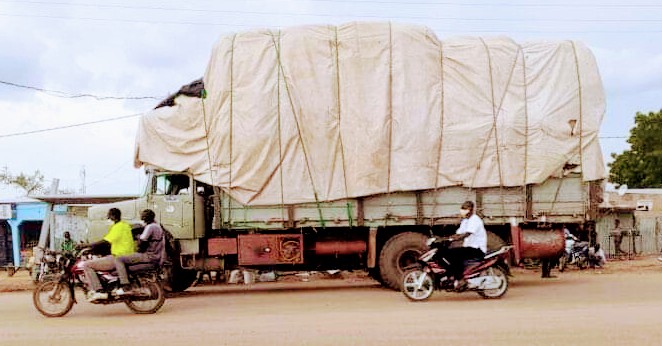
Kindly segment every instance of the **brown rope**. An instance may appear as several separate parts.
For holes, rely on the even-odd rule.
[[[352,227],[352,222],[353,218],[351,212],[351,204],[349,201],[349,194],[347,182],[346,162],[345,155],[344,143],[341,130],[342,113],[341,94],[340,72],[339,53],[338,27],[334,25],[334,58],[336,70],[336,92],[337,108],[338,112],[337,117],[338,125],[338,137],[340,149],[342,169],[344,182],[345,194],[345,198],[348,200],[347,207],[349,226]]]
[[[441,160],[443,152],[443,141],[444,119],[445,92],[444,83],[443,44],[440,40],[439,45],[439,53],[440,75],[440,82],[441,86],[440,95],[440,133],[439,144],[436,167],[435,174],[435,194],[433,200],[434,200],[433,211],[431,216],[430,225],[434,227],[435,221],[435,217],[437,212],[438,202],[438,193],[440,189],[439,184],[439,180]]]
[[[230,99],[229,114],[230,130],[229,139],[230,143],[229,148],[230,153],[229,174],[229,183],[228,190],[231,194],[232,188],[232,178],[233,148],[233,115],[234,91],[233,87],[234,81],[234,55],[235,45],[237,34],[234,34],[232,40],[231,52],[230,65]],[[232,220],[233,214],[232,203],[233,197],[230,195],[228,199],[228,228],[232,230]]]
[[[389,86],[388,90],[389,108],[388,113],[389,117],[388,158],[387,187],[386,189],[387,193],[387,205],[386,207],[387,215],[390,215],[391,195],[390,187],[392,159],[392,147],[393,125],[393,104],[392,95],[393,83],[393,45],[392,28],[392,24],[389,20],[388,27],[389,25]],[[389,225],[388,224],[388,217],[385,217],[385,226]]]
[[[285,88],[292,111],[293,119],[294,119],[300,144],[303,152],[309,179],[313,190],[313,194],[320,217],[320,223],[323,229],[325,227],[325,222],[318,195],[316,186],[312,172],[311,165],[312,167],[311,159],[305,142],[302,133],[301,127],[292,95],[284,69],[281,58],[280,52],[280,48],[276,46],[277,51],[278,65],[283,77]],[[273,32],[272,34],[272,40],[273,38]]]
[[[582,182],[584,182],[583,151],[583,110],[582,89],[580,69],[575,42],[570,40],[572,46],[575,63],[576,72],[577,78],[578,91],[579,113],[579,160],[581,169],[580,174],[581,174]],[[583,204],[583,210],[585,214],[587,209],[586,202],[587,198],[584,194],[584,190],[582,198]]]
[[[528,158],[529,136],[529,125],[528,102],[528,85],[526,71],[526,62],[524,53],[522,47],[518,43],[518,48],[521,55],[522,63],[522,72],[524,95],[525,136],[524,159],[524,168],[523,181],[522,186],[524,186],[524,197],[523,203],[524,207],[523,210],[527,209],[526,189],[528,174]]]

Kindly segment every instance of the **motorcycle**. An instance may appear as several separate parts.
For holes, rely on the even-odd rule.
[[[571,247],[570,253],[566,252],[559,258],[559,262],[558,266],[561,273],[566,269],[569,264],[574,264],[581,270],[587,268],[589,264],[589,243],[585,241],[579,241],[574,243]]]
[[[131,288],[131,294],[119,295],[114,293],[120,286],[118,277],[114,271],[97,271],[104,292],[108,294],[107,298],[90,302],[94,304],[105,304],[124,303],[133,312],[137,314],[152,314],[157,312],[163,305],[165,301],[165,294],[161,281],[161,268],[148,264],[138,264],[127,267]],[[36,309],[43,315],[47,317],[62,317],[72,309],[74,303],[77,303],[74,292],[75,287],[80,287],[87,296],[88,290],[84,277],[83,262],[91,258],[88,249],[84,249],[74,256],[65,258],[62,271],[57,277],[39,284],[33,292],[33,303]]]
[[[474,261],[467,261],[463,275],[466,282],[465,288],[456,289],[454,277],[447,268],[449,262],[445,257],[445,253],[452,242],[451,238],[438,239],[434,236],[428,239],[427,244],[430,249],[419,257],[418,263],[407,269],[404,274],[402,286],[404,295],[412,301],[420,301],[428,299],[436,289],[451,292],[463,292],[468,290],[476,292],[485,299],[494,299],[501,298],[507,291],[509,286],[508,277],[510,273],[508,262],[509,251],[513,246],[505,246],[494,252],[487,254],[483,259]]]
[[[33,275],[34,282],[38,284],[40,282],[53,280],[55,278],[63,271],[66,258],[67,254],[57,251],[46,249],[42,249],[43,253],[40,257],[39,267],[35,267],[36,272]]]

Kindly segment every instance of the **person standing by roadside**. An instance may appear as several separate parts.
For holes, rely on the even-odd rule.
[[[626,252],[622,250],[621,246],[623,237],[623,233],[624,233],[620,226],[620,220],[615,218],[614,223],[614,227],[610,232],[611,237],[613,238],[614,248],[615,248],[614,252],[616,256],[623,254],[627,253]]]
[[[61,250],[63,254],[70,255],[74,253],[75,251],[75,244],[73,240],[71,238],[70,232],[66,231],[63,235],[64,236],[64,240],[61,245]]]

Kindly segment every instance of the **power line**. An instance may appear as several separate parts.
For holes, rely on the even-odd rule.
[[[381,4],[421,5],[444,5],[470,7],[555,7],[571,7],[612,8],[651,8],[662,7],[660,4],[655,5],[647,4],[589,4],[567,3],[542,4],[520,3],[490,2],[483,3],[477,2],[457,2],[437,1],[427,2],[411,1],[413,2],[405,1],[377,0],[306,0],[312,2],[343,3]]]
[[[56,127],[36,130],[14,133],[0,135],[0,138],[5,138],[37,133],[45,132],[83,126],[100,123],[113,121],[125,119],[140,116],[144,113],[134,114],[128,115],[112,118],[88,122],[74,124]]]
[[[87,187],[90,187],[95,185],[101,182],[117,172],[121,169],[128,165],[131,161],[131,160],[124,162],[120,165],[100,178],[97,179],[93,182],[87,185]]]
[[[174,11],[179,12],[214,13],[239,14],[291,16],[318,17],[334,17],[357,18],[384,18],[384,16],[367,14],[361,15],[344,14],[340,16],[332,14],[310,13],[286,13],[280,12],[258,11],[228,10],[206,9],[181,8],[171,7],[139,6],[108,4],[89,4],[65,2],[24,1],[23,1],[13,1],[15,2],[33,4],[42,4],[66,6],[93,7],[91,8],[110,8],[140,10]],[[613,19],[552,19],[536,18],[535,22],[594,22],[599,23],[616,22],[657,23],[662,22],[662,19],[625,19],[621,18]],[[398,19],[426,19],[445,20],[468,21],[501,21],[516,22],[531,21],[531,19],[513,18],[470,18],[448,17],[420,16],[398,16]],[[658,5],[654,7],[662,7],[662,5]],[[494,6],[492,3],[488,6]],[[528,5],[526,4],[517,4],[520,5]]]
[[[165,8],[129,6],[99,5],[101,7],[116,7],[130,9],[148,9],[182,11],[190,11],[208,13],[242,14],[257,15],[282,16],[320,17],[331,18],[350,18],[359,19],[363,18],[378,19],[403,19],[407,20],[418,19],[441,20],[457,21],[522,22],[534,21],[537,22],[566,22],[607,23],[611,22],[616,23],[661,23],[662,19],[582,19],[558,18],[554,19],[546,18],[525,19],[521,18],[476,18],[425,16],[408,16],[386,17],[382,15],[366,14],[344,14],[340,15],[330,14],[304,13],[283,13],[256,11],[226,10],[210,10]],[[202,22],[174,21],[149,21],[117,19],[108,19],[84,17],[46,16],[43,15],[1,14],[6,16],[37,17],[71,19],[98,20],[136,22],[173,24],[194,24],[209,25],[232,26],[249,26],[251,25]]]
[[[42,15],[34,15],[12,14],[0,13],[0,16],[11,17],[45,18],[50,19],[83,20],[106,22],[115,22],[145,24],[164,24],[187,25],[214,26],[237,27],[252,28],[261,27],[275,29],[279,27],[274,25],[257,25],[235,24],[208,22],[174,21],[158,21],[102,18],[62,16]],[[617,34],[653,34],[662,33],[662,29],[630,30],[565,30],[561,31],[557,30],[465,30],[445,30],[441,29],[435,31],[442,32],[465,33],[483,33],[487,34],[510,33],[566,34],[575,33],[594,33]],[[484,19],[474,18],[470,19],[462,18],[430,18],[428,19],[451,20],[461,21],[465,20],[478,21],[498,21],[498,19]],[[405,19],[402,17],[379,17],[379,19],[392,20]]]
[[[45,93],[52,96],[63,98],[83,98],[87,97],[96,99],[97,100],[136,100],[149,99],[160,100],[164,97],[144,96],[133,97],[129,96],[127,97],[113,96],[101,96],[89,94],[75,94],[61,91],[49,90],[31,86],[23,85],[11,82],[4,81],[0,80],[0,84],[2,84],[14,87],[28,89],[37,91]]]
[[[505,7],[556,8],[569,7],[612,8],[616,9],[629,8],[662,8],[662,4],[597,4],[567,3],[519,3],[497,2],[465,2],[431,1],[427,2],[413,1],[373,0],[306,0],[306,2],[340,3],[363,4],[383,4],[406,5],[446,6],[469,7]],[[153,10],[181,11],[202,12],[232,12],[222,10],[182,8],[151,6],[140,6],[109,4],[90,4],[71,2],[22,1],[12,0],[0,0],[0,2],[4,2],[28,4],[42,4],[68,6],[107,8],[136,9]]]

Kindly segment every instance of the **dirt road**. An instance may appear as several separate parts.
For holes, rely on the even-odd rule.
[[[32,345],[51,344],[57,345],[106,344],[119,345],[150,344],[169,345],[186,344],[257,345],[401,345],[405,344],[504,345],[660,345],[662,340],[662,265],[652,264],[647,268],[634,270],[572,271],[561,274],[559,278],[543,281],[537,272],[518,270],[508,293],[502,300],[484,300],[474,293],[455,294],[437,293],[428,302],[414,303],[407,301],[401,293],[383,289],[367,281],[330,281],[289,284],[274,283],[230,289],[217,286],[195,288],[190,292],[169,298],[161,311],[155,315],[132,315],[124,305],[96,306],[81,301],[66,317],[53,319],[44,318],[33,308],[30,292],[0,293],[0,344]]]

